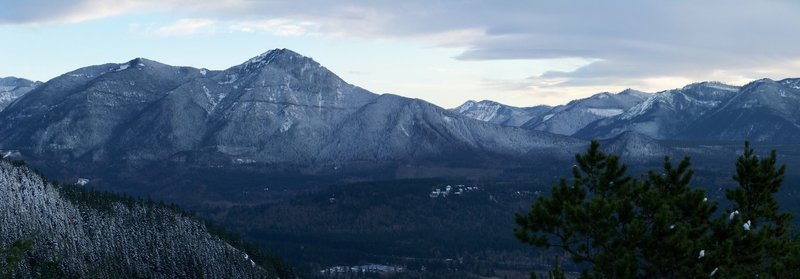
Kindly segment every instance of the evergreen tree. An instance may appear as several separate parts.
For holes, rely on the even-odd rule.
[[[790,237],[790,222],[793,216],[789,213],[780,211],[775,195],[779,190],[784,178],[785,165],[776,168],[777,156],[774,150],[766,158],[759,158],[746,141],[743,153],[736,161],[736,174],[732,177],[738,184],[736,188],[726,190],[726,196],[732,203],[732,207],[718,219],[715,229],[717,244],[724,249],[726,257],[719,262],[720,275],[726,277],[759,278],[788,278],[797,277],[800,267],[797,262],[798,245],[797,240]]]
[[[737,160],[735,180],[740,185],[727,191],[726,196],[733,204],[724,214],[716,214],[718,204],[707,199],[705,191],[689,187],[693,174],[688,157],[674,166],[668,157],[664,160],[662,173],[651,171],[641,179],[633,179],[625,174],[626,166],[619,163],[619,157],[601,152],[598,143],[593,141],[586,154],[576,155],[572,184],[562,178],[557,186],[553,186],[551,197],[540,197],[526,214],[516,214],[515,234],[521,242],[540,247],[561,249],[571,255],[574,262],[587,268],[581,271],[581,278],[678,278],[731,277],[792,278],[800,269],[798,263],[799,245],[796,238],[790,238],[789,222],[792,215],[780,211],[774,195],[782,184],[785,167],[775,168],[777,157],[774,150],[768,158],[759,159],[746,142],[744,154]]]
[[[26,254],[30,251],[34,243],[33,237],[29,237],[31,238],[20,239],[12,243],[4,250],[0,251],[0,255],[4,261],[4,265],[0,265],[0,278],[10,278],[14,277],[13,271],[24,258]]]

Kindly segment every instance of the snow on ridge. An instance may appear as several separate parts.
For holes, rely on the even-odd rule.
[[[610,117],[618,115],[623,113],[624,111],[621,109],[614,109],[592,108],[588,108],[587,111],[593,114],[604,117]]]
[[[710,83],[706,85],[706,87],[720,90],[729,91],[734,91],[732,92],[738,91],[738,88],[734,86],[724,84],[720,83]]]
[[[625,113],[621,114],[620,118],[627,120],[639,116],[643,114],[647,111],[650,110],[656,101],[661,98],[661,95],[667,93],[659,93],[632,107]]]
[[[461,105],[453,109],[457,112],[460,113],[464,113],[467,111],[468,111],[477,104],[477,102],[473,100],[468,100],[468,101]]]
[[[118,69],[115,70],[115,72],[119,72],[127,69],[131,66],[130,65],[126,63],[127,64],[121,64]]]
[[[454,109],[455,111],[468,117],[482,121],[487,122],[492,120],[498,116],[498,113],[502,106],[503,105],[493,102],[489,101],[485,101],[477,102],[471,100]]]
[[[238,76],[235,74],[231,74],[226,76],[229,79],[227,80],[222,82],[218,82],[218,84],[222,85],[227,84],[231,84],[237,81],[238,80]]]

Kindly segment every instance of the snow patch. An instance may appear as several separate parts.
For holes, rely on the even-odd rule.
[[[739,214],[739,211],[737,210],[735,211],[730,213],[729,217],[729,221],[732,221],[733,220],[735,216]]]
[[[77,182],[74,184],[80,186],[84,186],[88,184],[90,181],[89,179],[85,178],[78,178]]]
[[[226,84],[231,84],[235,82],[238,78],[239,77],[235,74],[231,74],[226,76],[227,80],[222,82],[217,83],[222,85]]]
[[[731,91],[733,92],[738,91],[738,88],[733,86],[717,83],[707,83],[705,86],[705,87],[715,89],[726,91]]]
[[[410,137],[410,135],[408,131],[407,131],[403,125],[399,125],[401,131],[406,137]]]
[[[205,69],[201,69],[200,72],[201,75],[206,76],[206,75],[208,71]]]
[[[242,158],[237,158],[232,161],[236,164],[251,164],[256,163],[256,161],[252,159]]]
[[[618,115],[623,113],[624,111],[621,109],[610,109],[592,108],[588,108],[587,111],[593,114],[603,117],[610,117]]]
[[[115,70],[115,72],[119,72],[127,69],[131,66],[128,64],[121,64],[118,69]]]
[[[548,120],[552,118],[555,114],[547,114],[549,115],[545,115],[542,119],[543,122]]]
[[[21,155],[19,151],[15,150],[7,150],[2,154],[2,158],[16,157],[20,157]]]
[[[293,123],[291,120],[287,118],[283,123],[281,126],[280,131],[282,133],[286,132],[287,131],[292,127]]]
[[[487,122],[492,120],[497,117],[498,111],[500,110],[501,106],[498,104],[486,102],[472,103],[468,102],[457,109],[459,112],[471,118]]]

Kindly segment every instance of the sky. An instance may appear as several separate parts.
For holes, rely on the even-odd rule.
[[[601,92],[618,92],[628,88],[651,92],[680,87],[693,82],[718,81],[738,86],[759,78],[779,79],[800,76],[800,1],[681,0],[581,1],[471,1],[415,1],[353,1],[305,0],[283,1],[228,0],[0,0],[0,76],[14,76],[43,81],[85,66],[108,63],[123,63],[139,56],[172,65],[222,70],[241,63],[270,49],[287,48],[314,59],[348,82],[377,93],[391,93],[425,100],[446,108],[454,107],[468,100],[492,100],[515,106],[556,105]]]

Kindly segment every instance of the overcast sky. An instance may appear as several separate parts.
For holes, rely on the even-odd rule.
[[[630,88],[653,92],[682,86],[692,82],[711,80],[740,85],[754,79],[800,77],[800,1],[649,1],[645,0],[629,1],[346,1],[158,0],[0,0],[0,76],[14,76],[45,81],[58,75],[84,66],[112,62],[121,63],[136,57],[143,57],[173,65],[225,69],[273,48],[288,48],[315,59],[347,81],[377,93],[392,93],[426,100],[444,107],[453,107],[467,100],[489,99],[517,106],[557,104],[603,91],[615,92]]]

